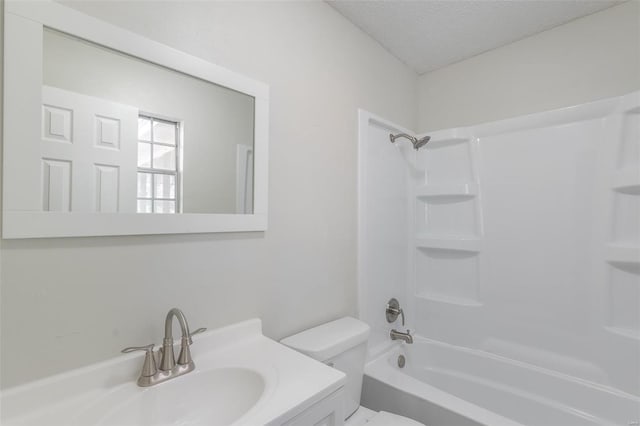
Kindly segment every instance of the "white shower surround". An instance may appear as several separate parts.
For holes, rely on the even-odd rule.
[[[555,394],[553,381],[543,379],[542,372],[566,378],[584,391],[574,403],[550,398],[568,410],[585,410],[586,417],[576,417],[577,424],[591,416],[612,423],[640,421],[640,199],[640,91],[624,96],[475,126],[432,132],[432,141],[416,153],[407,142],[389,143],[389,132],[407,131],[361,110],[360,114],[359,227],[359,315],[373,327],[369,351],[372,359],[389,347],[388,331],[400,324],[386,324],[383,307],[390,296],[399,298],[407,316],[407,325],[418,337],[416,347],[408,350],[414,370],[437,370],[429,351],[417,348],[426,340],[473,352],[478,359],[496,357],[506,363],[449,363],[447,369],[479,369],[463,373],[483,379],[486,386],[475,388],[479,395],[500,382],[504,365],[514,365],[523,382],[511,381],[509,389],[536,398]],[[606,415],[609,401],[596,395],[622,398],[620,417]],[[553,415],[537,424],[553,424]],[[567,424],[559,416],[555,424]],[[428,383],[433,376],[422,377]]]

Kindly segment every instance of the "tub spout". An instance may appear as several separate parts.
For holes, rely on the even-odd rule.
[[[390,338],[393,340],[402,340],[406,343],[408,344],[412,344],[413,342],[413,338],[411,334],[410,335],[410,330],[407,330],[407,332],[401,332],[394,329],[393,328],[390,332]]]

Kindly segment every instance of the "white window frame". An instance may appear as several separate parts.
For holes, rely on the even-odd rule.
[[[181,189],[182,177],[181,157],[182,145],[181,121],[177,120],[173,120],[159,117],[153,114],[149,114],[140,112],[138,119],[146,119],[150,120],[150,141],[138,140],[138,144],[145,143],[151,145],[150,159],[152,165],[148,168],[137,166],[137,173],[146,173],[152,175],[151,190],[151,198],[136,196],[137,201],[144,200],[151,201],[152,213],[156,213],[155,208],[155,201],[172,201],[176,204],[174,214],[182,213],[182,193]],[[153,149],[154,145],[171,147],[175,149],[175,170],[160,169],[153,166]],[[170,175],[175,177],[175,185],[174,198],[159,198],[155,196],[155,176],[160,175]],[[170,124],[175,127],[175,144],[173,145],[155,141],[153,134],[153,122],[160,122]]]

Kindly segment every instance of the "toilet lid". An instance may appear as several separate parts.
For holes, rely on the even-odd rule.
[[[387,412],[381,411],[371,418],[367,424],[366,422],[366,426],[425,426],[425,425],[409,418]]]

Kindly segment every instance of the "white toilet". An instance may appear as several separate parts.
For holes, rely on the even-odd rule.
[[[376,412],[360,406],[364,366],[366,355],[367,341],[370,329],[368,325],[361,321],[350,317],[346,317],[324,324],[283,339],[281,343],[339,370],[346,374],[345,395],[345,404],[346,426],[424,426],[423,424],[402,416],[385,412]]]

